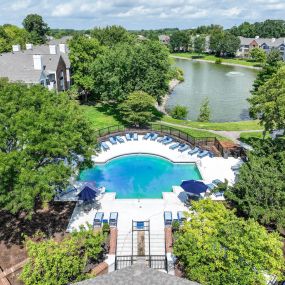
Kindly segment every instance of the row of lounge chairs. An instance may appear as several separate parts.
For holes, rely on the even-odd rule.
[[[177,214],[177,219],[173,219],[172,216],[172,212],[170,211],[165,211],[164,214],[164,222],[165,226],[171,226],[173,221],[177,220],[181,225],[182,223],[182,222],[186,220],[186,218],[183,212],[182,211],[178,211]]]
[[[213,157],[213,153],[210,152],[206,150],[203,150],[198,147],[191,148],[189,145],[183,143],[175,142],[174,139],[169,136],[165,136],[161,137],[156,133],[152,132],[148,133],[147,133],[143,136],[143,140],[147,140],[156,141],[165,145],[170,145],[170,147],[169,148],[173,150],[177,149],[180,153],[187,151],[189,155],[193,155],[197,154],[198,157],[201,158],[208,156]],[[109,138],[110,144],[114,145],[118,143],[123,143],[125,142],[123,138],[122,137],[117,135],[118,136],[113,136]],[[126,133],[125,137],[127,142],[132,140],[137,141],[138,139],[138,134],[136,133]],[[101,148],[105,151],[109,150],[110,149],[106,142],[101,142]]]
[[[97,212],[95,215],[93,222],[93,227],[100,227],[105,223],[109,224],[110,227],[115,227],[117,226],[118,218],[118,212],[111,212],[109,217],[109,221],[108,219],[104,219],[104,213],[102,212]]]

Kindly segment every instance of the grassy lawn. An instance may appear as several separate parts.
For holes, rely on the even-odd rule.
[[[248,132],[244,133],[241,133],[240,138],[241,141],[245,143],[250,144],[250,145],[256,141],[264,139],[263,138],[263,133],[261,132]],[[266,137],[267,139],[269,136],[269,134],[267,134]]]
[[[94,129],[99,129],[107,127],[116,125],[121,124],[112,114],[108,114],[105,109],[100,106],[91,106],[81,105],[80,107],[83,111],[83,112],[86,117],[93,125]],[[185,132],[194,137],[211,137],[215,136],[213,133],[211,133],[206,130],[202,130],[202,131],[198,130],[186,129],[182,127],[181,128],[177,127],[174,128],[179,129]],[[220,136],[216,136],[219,139],[224,140],[229,140],[225,138]]]
[[[258,121],[250,121],[230,122],[226,122],[220,123],[212,122],[206,123],[193,121],[181,120],[173,119],[172,117],[168,116],[164,116],[162,120],[164,122],[182,125],[182,126],[186,126],[208,130],[212,130],[231,131],[254,130],[262,130],[262,128],[259,124]]]
[[[95,129],[99,129],[115,125],[122,124],[116,120],[113,115],[106,113],[108,112],[103,111],[101,107],[99,106],[93,106],[81,105],[80,107],[83,111],[83,112],[86,117],[93,125]]]
[[[215,61],[220,58],[213,55],[210,55],[206,54],[202,55],[195,53],[172,53],[173,56],[177,56],[187,58],[192,58],[192,56],[201,56],[200,60],[201,59],[211,61]],[[247,66],[258,66],[258,64],[257,62],[253,62],[242,59],[230,58],[222,58],[222,62],[225,63],[237,64]]]

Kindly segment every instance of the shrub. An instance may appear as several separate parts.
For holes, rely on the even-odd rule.
[[[109,224],[105,223],[104,223],[102,228],[102,232],[105,234],[109,234],[110,232],[110,228]]]
[[[211,114],[209,103],[209,99],[207,98],[205,98],[202,102],[200,109],[200,112],[197,120],[200,122],[209,122],[210,118],[210,112]]]
[[[173,220],[172,225],[172,231],[175,232],[179,230],[180,226],[180,224],[178,220]]]
[[[215,64],[221,64],[222,63],[222,59],[221,58],[217,58],[215,61]]]
[[[155,99],[149,94],[142,91],[135,91],[129,95],[127,99],[118,106],[118,109],[120,113],[122,121],[124,121],[127,125],[137,127],[147,126],[149,123],[155,119],[157,111],[155,108]]]
[[[185,106],[177,105],[171,110],[170,115],[175,119],[179,119],[183,120],[186,119],[188,112],[187,108]]]

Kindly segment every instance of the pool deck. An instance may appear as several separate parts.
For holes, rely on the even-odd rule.
[[[132,220],[150,220],[150,226],[152,230],[158,233],[164,231],[164,221],[163,217],[164,211],[171,211],[175,220],[177,217],[177,211],[187,211],[184,201],[185,197],[181,188],[174,185],[173,192],[163,192],[163,199],[115,199],[116,193],[104,193],[101,198],[93,206],[91,210],[85,211],[79,206],[75,208],[67,230],[71,231],[75,229],[79,229],[81,225],[85,226],[89,223],[91,226],[96,212],[104,212],[104,219],[108,219],[111,212],[118,212],[118,231],[127,235],[131,230]],[[199,169],[205,183],[209,183],[215,179],[219,179],[223,181],[227,179],[231,185],[235,182],[235,174],[230,168],[241,161],[231,157],[227,159],[216,157],[213,158],[207,157],[200,159],[196,155],[190,156],[187,151],[182,153],[177,150],[168,149],[170,145],[164,145],[155,141],[143,140],[140,135],[138,141],[129,141],[124,143],[113,145],[107,141],[110,149],[93,156],[92,159],[95,164],[104,163],[115,157],[130,154],[141,153],[157,155],[168,159],[176,163],[196,163]],[[220,198],[210,197],[216,200]]]

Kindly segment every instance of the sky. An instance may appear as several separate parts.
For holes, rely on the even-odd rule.
[[[63,0],[59,1],[51,0],[0,0],[0,24],[8,23],[20,26],[26,15],[30,13],[36,13],[41,15],[51,28],[61,28],[88,29],[94,27],[103,27],[107,25],[120,25],[131,30],[145,29],[172,28],[177,27],[181,29],[196,27],[200,25],[217,24],[223,25],[226,28],[239,24],[245,21],[253,22],[260,21],[267,19],[285,19],[285,0],[191,0],[139,0],[135,1],[129,0]]]

